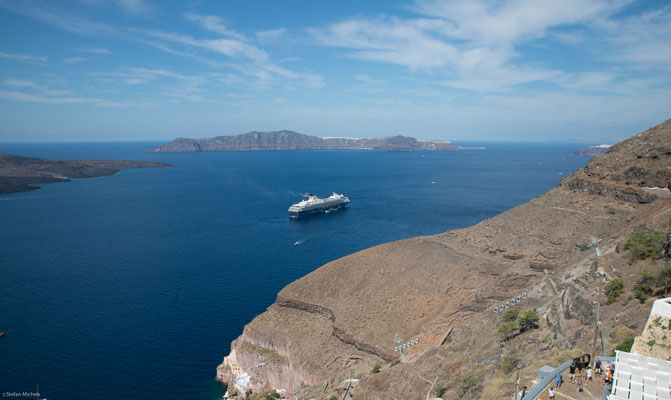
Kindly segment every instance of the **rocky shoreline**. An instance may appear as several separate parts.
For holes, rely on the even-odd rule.
[[[116,174],[122,169],[168,167],[172,165],[160,162],[146,161],[102,160],[49,160],[5,154],[0,154],[0,194],[29,191],[39,189],[35,184],[46,183],[66,182],[76,178],[85,178],[109,176]]]

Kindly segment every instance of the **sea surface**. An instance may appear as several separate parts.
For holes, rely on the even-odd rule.
[[[469,226],[503,212],[553,188],[559,179],[584,166],[588,159],[567,155],[585,145],[536,143],[456,143],[463,145],[481,145],[487,149],[437,152],[311,151],[279,152],[143,153],[160,143],[112,143],[0,144],[1,153],[56,159],[119,159],[163,161],[175,165],[171,168],[125,170],[114,176],[43,185],[41,190],[0,196],[0,330],[8,334],[0,340],[0,393],[38,390],[49,399],[221,399],[224,387],[215,381],[216,368],[245,324],[272,304],[279,289],[327,262],[377,244]],[[324,197],[334,192],[347,194],[352,202],[345,210],[296,221],[288,220],[287,208],[308,192]]]

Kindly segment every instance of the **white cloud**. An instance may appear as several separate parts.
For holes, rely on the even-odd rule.
[[[38,87],[35,82],[27,80],[23,80],[14,78],[8,78],[3,81],[3,84],[7,86],[22,87],[31,87],[35,88]]]
[[[265,42],[263,43],[271,42],[275,42],[279,40],[284,36],[286,32],[286,28],[279,28],[275,29],[267,30],[256,32],[255,35],[256,39],[260,42]]]
[[[31,55],[23,54],[10,53],[0,52],[0,58],[20,61],[35,64],[45,64],[49,58],[46,56],[35,56]]]
[[[110,55],[114,53],[111,50],[104,48],[88,47],[90,48],[83,48],[73,49],[76,51],[100,55]]]
[[[186,35],[176,33],[153,30],[138,29],[136,32],[146,36],[165,41],[196,47],[201,48],[233,58],[246,58],[258,61],[264,61],[268,59],[268,54],[264,51],[252,45],[247,44],[240,40],[227,38],[213,39],[201,39]]]
[[[190,21],[199,23],[204,29],[237,39],[237,40],[244,41],[245,37],[237,32],[233,30],[228,29],[223,23],[222,19],[216,16],[194,14],[192,13],[187,13],[185,16],[186,19]]]
[[[56,104],[63,104],[80,103],[95,102],[99,101],[98,99],[77,97],[50,97],[13,91],[6,91],[0,90],[0,99],[33,103]]]
[[[365,83],[373,83],[374,81],[366,74],[357,74],[355,77],[355,79]]]
[[[96,106],[105,107],[114,107],[118,108],[129,107],[143,107],[154,106],[155,104],[151,102],[139,101],[130,100],[126,101],[110,101],[103,100],[97,101],[95,103]]]
[[[68,63],[77,63],[82,62],[87,60],[87,58],[81,57],[71,57],[63,59],[63,62]]]
[[[481,44],[496,45],[504,45],[517,43],[545,36],[548,29],[556,26],[583,23],[618,11],[631,0],[572,0],[554,1],[520,0],[497,3],[478,1],[465,2],[456,0],[441,1],[433,0],[418,1],[416,8],[418,12],[431,18],[438,18],[445,22],[437,27],[440,34],[453,38]]]
[[[224,68],[231,68],[240,72],[239,74],[228,74],[224,77],[220,77],[219,82],[227,84],[246,84],[258,89],[267,89],[288,81],[312,88],[322,88],[325,84],[322,76],[311,72],[298,72],[281,67],[270,61],[270,56],[267,52],[252,44],[250,40],[243,35],[226,27],[221,19],[215,16],[192,14],[186,14],[185,18],[191,21],[199,23],[205,30],[226,36],[221,38],[198,38],[183,34],[153,30],[133,30],[139,34],[152,38],[144,42],[173,54],[197,59],[219,69]],[[196,54],[176,50],[167,43],[203,49],[230,57],[231,61],[223,63],[207,59]],[[268,38],[274,36],[278,37],[285,31],[282,29],[266,31],[260,35]]]
[[[126,67],[120,72],[91,72],[90,75],[97,76],[109,81],[120,81],[130,85],[145,84],[161,78],[171,78],[183,81],[186,81],[193,85],[199,85],[205,83],[206,79],[199,76],[189,76],[180,74],[169,70],[161,69],[155,69],[136,67]]]
[[[133,14],[148,14],[154,12],[154,8],[149,4],[143,0],[118,0],[118,4],[126,11]]]
[[[116,29],[110,25],[96,21],[67,12],[54,7],[52,2],[22,2],[4,0],[0,0],[0,8],[4,8],[14,12],[69,31],[78,33],[95,34],[109,34],[118,33]]]
[[[402,18],[390,16],[364,17],[353,18],[331,25],[324,29],[311,29],[310,33],[323,45],[347,49],[344,55],[351,58],[395,64],[407,68],[411,71],[442,75],[441,82],[446,86],[477,91],[497,91],[505,88],[535,81],[556,79],[562,72],[543,65],[530,62],[523,64],[517,46],[543,38],[555,27],[585,24],[604,18],[622,9],[627,1],[583,0],[568,0],[560,2],[521,0],[498,3],[479,1],[431,1],[418,1],[413,9],[422,16],[414,18]]]
[[[606,46],[595,46],[601,57],[607,60],[623,62],[648,68],[671,69],[671,19],[671,6],[667,6],[660,9],[628,17],[620,20],[606,19],[598,21],[594,24],[594,29],[598,31]]]

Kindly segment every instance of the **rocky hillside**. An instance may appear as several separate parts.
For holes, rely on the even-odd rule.
[[[447,141],[436,141],[420,140],[406,136],[397,136],[381,138],[323,138],[301,134],[296,132],[283,130],[272,132],[251,132],[239,135],[225,136],[219,136],[212,138],[197,139],[179,138],[169,143],[151,150],[149,152],[187,152],[210,151],[262,151],[285,150],[369,150],[392,151],[441,150],[457,150],[456,146]]]
[[[62,182],[68,181],[72,178],[84,178],[113,175],[121,169],[157,167],[170,166],[166,163],[143,161],[95,160],[48,160],[5,154],[0,154],[0,194],[33,190],[40,188],[31,184],[43,183]]]
[[[438,397],[509,398],[513,395],[515,366],[521,367],[522,384],[530,385],[541,364],[557,365],[578,353],[592,351],[598,301],[606,351],[626,337],[639,334],[644,326],[656,288],[640,295],[639,271],[645,268],[656,274],[666,263],[661,257],[661,244],[649,253],[635,254],[629,237],[640,228],[665,235],[654,235],[656,242],[666,237],[671,217],[669,183],[671,179],[671,120],[618,144],[588,162],[587,166],[564,179],[550,192],[472,227],[380,245],[327,264],[282,289],[275,303],[246,326],[217,370],[217,378],[229,384],[230,391],[242,394],[273,389],[297,394],[299,398],[329,399],[342,396],[350,376],[357,378],[349,390],[354,399],[397,399]],[[592,236],[600,238],[601,259],[597,260],[589,241]],[[398,344],[415,343],[398,353]]]

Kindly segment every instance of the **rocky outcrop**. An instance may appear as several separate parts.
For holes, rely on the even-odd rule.
[[[535,378],[534,364],[563,350],[580,349],[586,353],[592,348],[597,302],[604,301],[598,290],[614,275],[621,276],[631,288],[638,268],[616,250],[637,227],[645,226],[658,231],[667,230],[671,216],[671,199],[657,195],[646,198],[625,196],[644,196],[646,187],[661,187],[668,176],[669,162],[664,149],[671,146],[668,121],[592,159],[585,169],[576,172],[546,194],[474,226],[445,233],[384,244],[348,256],[325,265],[282,289],[273,305],[247,325],[219,370],[218,379],[245,390],[259,391],[270,388],[297,391],[299,398],[326,399],[343,394],[339,384],[351,375],[360,379],[354,392],[354,399],[424,398],[436,379],[448,388],[448,397],[458,397],[458,379],[470,372],[482,378],[482,383],[511,380],[506,365],[511,356],[519,357],[523,379]],[[613,325],[643,326],[646,305],[613,303],[601,307],[601,320],[614,322],[602,325],[606,342]],[[500,306],[507,304],[522,311],[536,308],[540,328],[502,337],[499,331],[504,323]],[[271,362],[258,357],[244,342],[262,344],[282,357]],[[585,245],[593,235],[600,238],[601,259],[597,261],[592,248]],[[399,343],[417,342],[400,353],[394,350]],[[510,397],[494,388],[486,398]]]
[[[278,388],[280,392],[290,392],[298,388],[302,385],[311,385],[318,384],[322,381],[311,374],[298,363],[292,353],[290,344],[265,337],[258,333],[250,335],[245,333],[233,342],[231,352],[217,369],[217,379],[229,383],[229,394],[237,393],[243,395],[251,388],[261,388],[265,387]]]
[[[166,167],[171,165],[159,162],[143,161],[99,160],[48,160],[4,154],[0,154],[0,194],[33,190],[40,188],[31,184],[65,182],[73,178],[85,178],[114,175],[122,169],[139,168]]]
[[[323,138],[301,134],[296,132],[283,130],[271,132],[250,132],[245,134],[198,139],[178,138],[169,143],[147,151],[154,152],[189,152],[212,151],[265,151],[288,150],[367,150],[390,151],[441,150],[454,150],[458,148],[448,141],[438,141],[420,140],[403,135],[381,138]]]
[[[668,329],[671,329],[671,298],[666,298],[655,301],[645,326],[641,334],[635,338],[631,351],[643,355],[667,360],[671,359],[671,334]]]
[[[606,153],[589,161],[584,169],[579,170],[562,180],[559,185],[575,191],[611,197],[629,202],[640,203],[648,203],[659,197],[669,197],[671,185],[671,119],[663,123],[622,142],[610,147]]]

